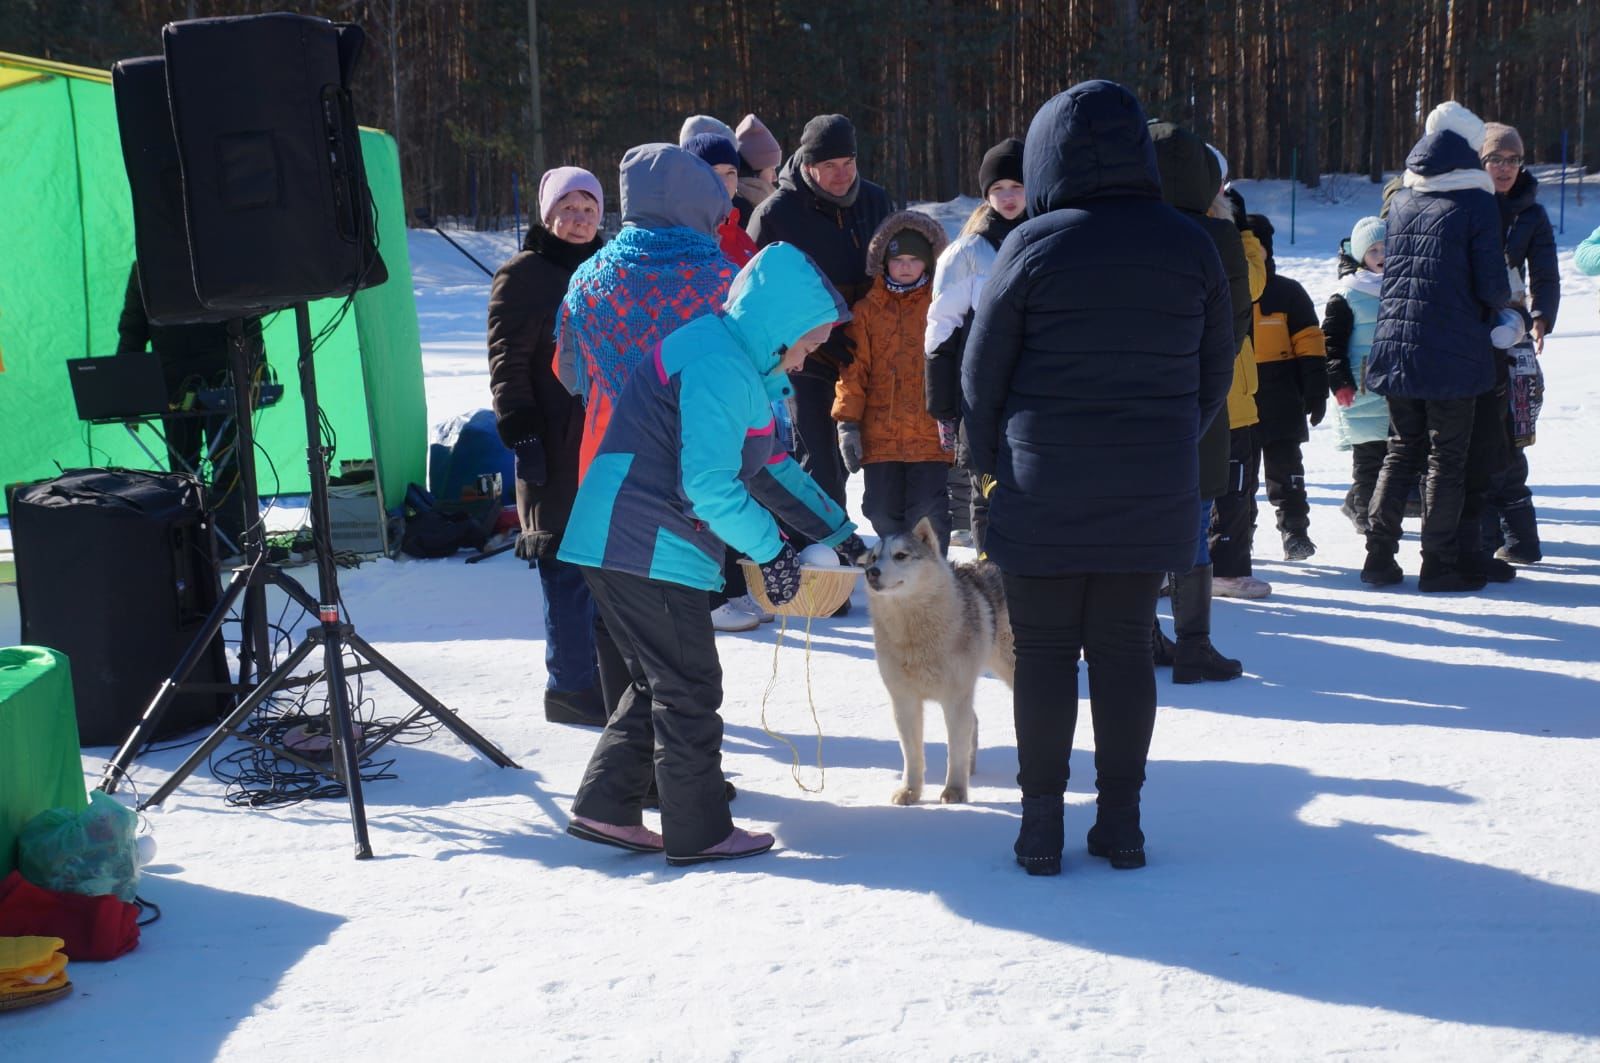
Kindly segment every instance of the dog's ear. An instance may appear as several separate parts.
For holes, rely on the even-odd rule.
[[[929,517],[923,517],[913,529],[912,535],[935,553],[940,553],[938,537]]]

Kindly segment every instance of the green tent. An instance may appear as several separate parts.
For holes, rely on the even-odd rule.
[[[134,245],[130,199],[108,73],[0,53],[0,200],[7,210],[0,250],[0,485],[46,478],[67,467],[102,465],[148,468],[152,462],[119,425],[92,427],[78,420],[64,363],[71,358],[112,354]],[[353,311],[319,349],[316,358],[319,398],[337,439],[335,462],[376,458],[383,500],[391,507],[401,501],[408,482],[424,483],[427,430],[419,335],[406,239],[405,214],[396,142],[382,131],[362,130],[362,149],[378,214],[380,249],[388,270],[387,283],[357,294]],[[262,495],[308,491],[305,427],[296,372],[297,346],[292,311],[271,319],[265,332],[268,360],[287,391],[281,403],[258,413],[258,439],[268,459],[257,462]],[[325,300],[311,305],[313,334],[336,312],[339,301]],[[161,445],[147,432],[147,444],[159,455]]]

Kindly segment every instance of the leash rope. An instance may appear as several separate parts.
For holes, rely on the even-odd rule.
[[[778,668],[779,656],[787,629],[787,615],[779,615],[771,675],[762,698],[760,714],[760,725],[765,734],[783,743],[791,752],[791,775],[800,790],[807,793],[821,793],[825,786],[825,768],[822,751],[823,735],[813,693],[811,665],[812,645],[812,618],[808,609],[805,627],[805,666],[808,703],[816,734],[819,781],[816,787],[808,786],[801,776],[801,761],[797,746],[789,738],[770,729],[767,722],[767,705],[778,683]]]

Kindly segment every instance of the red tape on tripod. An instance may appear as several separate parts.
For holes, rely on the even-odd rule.
[[[324,604],[319,605],[319,618],[321,622],[328,623],[337,623],[340,619],[340,614],[338,604]]]

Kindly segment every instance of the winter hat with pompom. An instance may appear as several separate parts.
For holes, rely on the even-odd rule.
[[[734,131],[727,125],[714,117],[706,115],[693,115],[685,120],[680,130],[679,147],[685,146],[687,141],[696,134],[711,133],[724,137],[731,141],[737,139]]]
[[[1368,216],[1359,219],[1353,228],[1350,238],[1350,254],[1359,263],[1364,262],[1367,252],[1374,246],[1384,241],[1386,236],[1386,223],[1382,218],[1375,216]]]
[[[1448,131],[1454,132],[1461,136],[1475,152],[1482,148],[1485,135],[1485,124],[1479,117],[1456,101],[1447,101],[1434,108],[1428,115],[1425,122],[1425,131],[1429,134]]]

